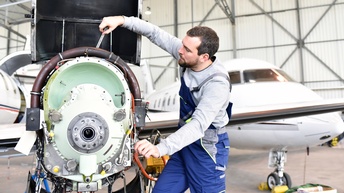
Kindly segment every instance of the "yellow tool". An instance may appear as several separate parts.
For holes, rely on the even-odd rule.
[[[155,158],[151,157],[147,159],[146,160],[146,169],[147,173],[154,174],[161,174],[161,173],[163,169],[166,164],[166,163],[169,158],[169,156],[167,155],[165,155],[160,158]]]

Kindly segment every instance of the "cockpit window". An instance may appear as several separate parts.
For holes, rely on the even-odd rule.
[[[245,83],[262,82],[266,82],[275,81],[284,82],[293,81],[285,72],[277,69],[256,69],[254,70],[245,70],[243,73]]]
[[[227,73],[229,74],[231,84],[241,83],[239,82],[241,82],[240,73],[239,71],[233,71],[235,72],[231,72]]]

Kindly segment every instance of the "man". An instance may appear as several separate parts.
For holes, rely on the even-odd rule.
[[[153,190],[154,193],[165,193],[169,192],[174,193],[185,192],[189,187],[191,192],[204,193],[212,193],[225,192],[225,170],[228,162],[229,146],[228,135],[223,127],[228,123],[230,114],[225,111],[231,107],[229,100],[230,96],[230,84],[228,75],[223,65],[216,59],[214,55],[217,51],[219,46],[219,39],[215,31],[207,27],[196,26],[188,31],[186,36],[181,40],[169,34],[158,27],[152,24],[135,17],[115,16],[110,17],[104,17],[99,27],[101,32],[107,34],[119,26],[120,26],[147,37],[150,41],[157,45],[169,53],[178,60],[180,66],[181,86],[179,93],[180,97],[180,114],[179,129],[155,146],[146,140],[142,140],[136,143],[134,149],[140,154],[148,158],[151,156],[155,157],[159,157],[167,154],[172,155],[159,178]],[[105,26],[109,28],[104,31]]]

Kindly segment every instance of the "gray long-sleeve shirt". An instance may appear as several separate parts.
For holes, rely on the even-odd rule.
[[[161,140],[157,147],[161,156],[166,154],[170,155],[201,138],[210,138],[213,136],[206,136],[210,132],[205,132],[212,123],[217,129],[223,128],[229,121],[226,110],[230,100],[230,84],[228,80],[221,76],[216,76],[201,87],[200,91],[194,93],[195,104],[197,105],[196,109],[193,114],[191,121],[166,138]],[[125,23],[121,26],[148,38],[152,42],[172,55],[175,59],[179,59],[178,51],[182,45],[182,41],[152,24],[135,17],[125,17]],[[222,72],[228,76],[227,72],[225,68],[217,58],[212,65],[201,71],[195,72],[188,68],[184,71],[183,75],[186,85],[190,88],[198,86],[204,80],[211,75],[215,73]]]

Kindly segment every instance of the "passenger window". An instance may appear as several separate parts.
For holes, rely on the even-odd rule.
[[[165,108],[166,96],[163,98],[162,107],[163,108]]]
[[[177,104],[176,103],[177,94],[176,93],[173,99],[173,105]]]
[[[167,106],[170,106],[170,103],[171,97],[170,95],[167,102]]]

